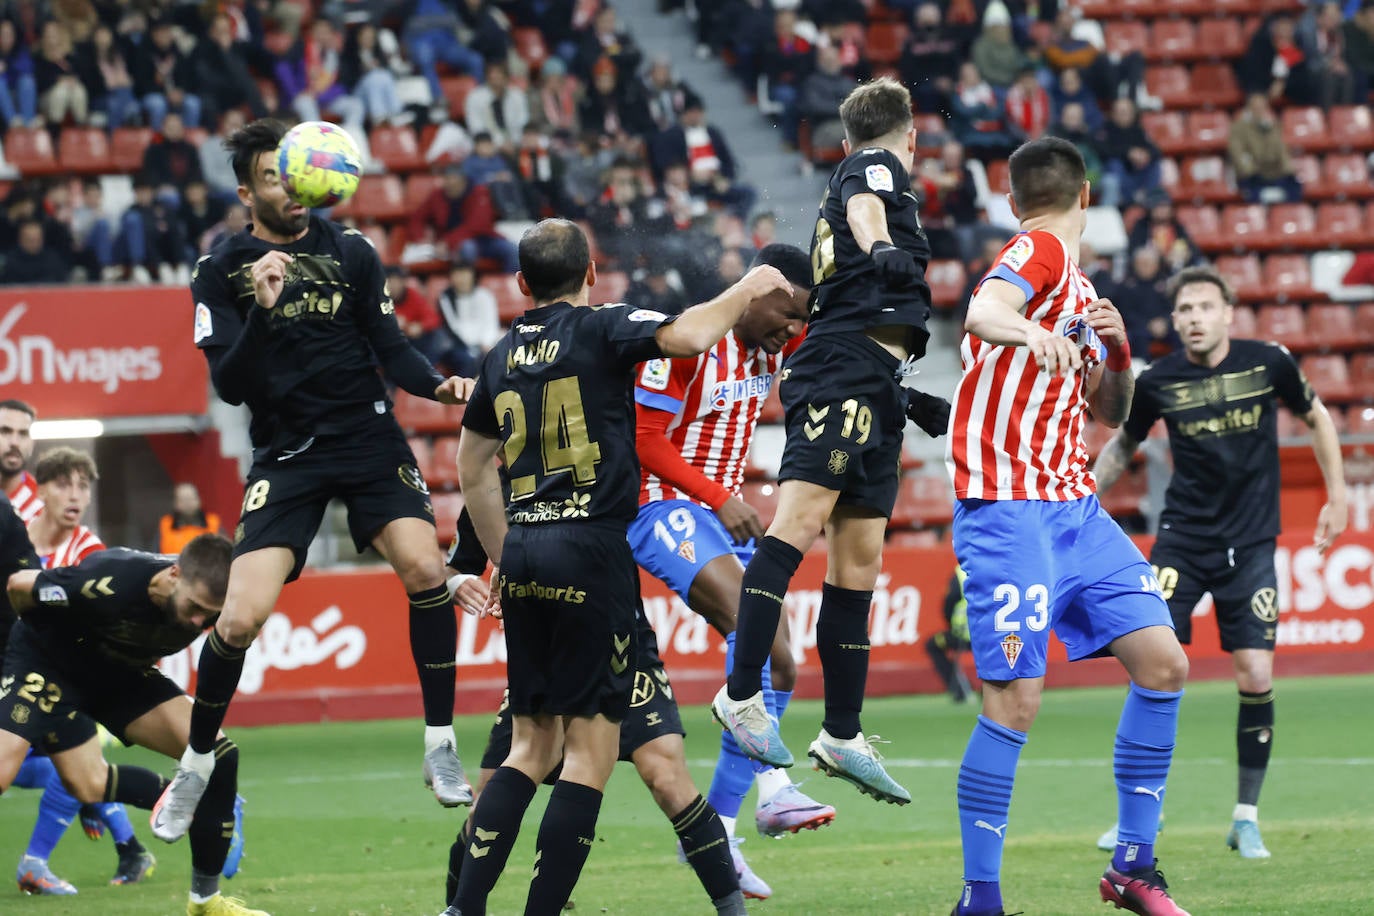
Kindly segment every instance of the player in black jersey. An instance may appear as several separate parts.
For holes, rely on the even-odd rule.
[[[1099,492],[1117,481],[1156,420],[1162,418],[1167,426],[1174,467],[1151,560],[1159,585],[1170,607],[1180,642],[1190,644],[1192,611],[1205,592],[1212,593],[1222,649],[1231,653],[1239,695],[1237,742],[1239,770],[1238,799],[1227,844],[1246,858],[1269,858],[1257,825],[1257,804],[1272,748],[1274,720],[1272,669],[1279,614],[1274,543],[1280,529],[1279,500],[1280,484],[1276,413],[1281,402],[1311,428],[1313,449],[1326,484],[1327,500],[1320,513],[1314,543],[1324,553],[1347,525],[1347,502],[1340,447],[1331,416],[1311,389],[1290,353],[1279,344],[1229,338],[1233,299],[1229,284],[1211,267],[1192,267],[1179,272],[1170,283],[1174,324],[1184,348],[1153,363],[1138,377],[1131,413],[1119,433],[1100,454],[1095,469]]]
[[[868,620],[872,593],[880,568],[885,530],[897,493],[907,398],[900,383],[911,363],[925,354],[931,295],[923,274],[931,253],[908,182],[916,142],[908,91],[893,79],[880,79],[855,88],[840,107],[846,156],[830,179],[812,241],[814,291],[806,339],[782,370],[780,390],[788,433],[780,470],[779,505],[774,519],[743,577],[733,670],[712,704],[714,715],[732,732],[745,754],[775,767],[794,763],[764,705],[761,680],[788,587],[804,553],[824,529],[827,538],[828,566],[816,631],[825,689],[825,724],[808,752],[820,770],[846,779],[878,799],[905,805],[911,796],[885,772],[859,726],[868,665]]]
[[[675,317],[626,305],[589,308],[588,296],[597,274],[581,229],[565,220],[545,220],[524,234],[519,245],[521,291],[535,302],[485,358],[464,419],[458,459],[460,481],[480,543],[498,567],[496,595],[506,630],[510,706],[514,721],[511,753],[492,776],[469,820],[473,839],[462,864],[454,907],[465,916],[481,916],[539,781],[563,758],[563,767],[542,820],[526,914],[556,914],[565,905],[589,852],[605,785],[618,755],[620,724],[630,709],[636,650],[637,572],[625,534],[637,511],[638,480],[632,383],[636,364],[652,358],[697,355],[719,341],[753,300],[791,287],[775,267],[757,267],[714,300]],[[494,458],[500,451],[510,494],[507,506]]]
[[[167,780],[151,770],[105,762],[95,728],[98,722],[127,744],[139,744],[177,760],[187,747],[193,713],[183,691],[154,666],[161,657],[186,649],[213,622],[225,599],[232,547],[223,537],[207,533],[192,540],[177,558],[115,547],[93,554],[74,567],[18,571],[8,577],[7,598],[20,618],[12,627],[0,681],[0,791],[8,787],[31,745],[48,754],[70,792],[84,803],[119,802],[151,810],[157,804]],[[193,870],[187,916],[268,916],[219,893],[219,880],[233,832],[238,750],[221,732],[212,750],[217,762],[189,829]]]
[[[312,214],[286,196],[276,169],[275,149],[286,127],[264,119],[238,130],[227,141],[243,204],[251,207],[254,223],[220,243],[197,263],[191,287],[195,303],[194,340],[210,364],[211,378],[222,400],[250,408],[253,457],[235,541],[235,555],[224,611],[201,652],[191,742],[168,791],[177,803],[164,805],[153,831],[167,841],[184,833],[195,805],[194,787],[205,783],[214,764],[210,751],[239,681],[247,649],[270,614],[284,584],[298,577],[329,500],[338,497],[347,504],[350,533],[359,551],[371,544],[392,565],[409,595],[410,643],[421,686],[425,718],[424,779],[445,807],[469,803],[472,796],[458,758],[452,726],[456,668],[456,620],[447,590],[428,489],[396,420],[378,369],[409,393],[449,404],[461,403],[471,382],[440,376],[399,330],[380,259],[367,237]]]

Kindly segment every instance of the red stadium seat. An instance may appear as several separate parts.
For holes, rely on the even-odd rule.
[[[448,493],[432,493],[430,497],[435,516],[435,525],[438,539],[441,544],[450,544],[455,537],[457,522],[465,503],[462,493],[456,492]]]
[[[1308,256],[1302,255],[1284,255],[1271,255],[1266,260],[1264,266],[1264,282],[1271,295],[1275,295],[1282,301],[1306,301],[1316,298],[1325,298],[1312,287]]]
[[[423,170],[426,164],[414,130],[408,126],[380,126],[373,129],[369,137],[372,156],[384,164],[389,172],[408,172]]]
[[[1358,349],[1366,343],[1365,338],[1356,330],[1354,310],[1348,305],[1336,303],[1313,304],[1307,308],[1306,321],[1306,328],[1313,345],[1322,350],[1348,351]]]
[[[1176,111],[1153,111],[1141,113],[1141,124],[1151,139],[1165,155],[1174,155],[1184,152],[1190,152],[1196,148],[1186,127],[1183,114]]]
[[[421,172],[407,176],[405,187],[404,203],[407,213],[412,213],[419,209],[434,191],[443,185],[443,176],[429,173]]]
[[[1180,19],[1163,19],[1153,23],[1149,31],[1148,42],[1144,50],[1147,60],[1181,61],[1191,60],[1207,55],[1200,50],[1196,28],[1191,21]],[[1110,52],[1110,39],[1107,46]]]
[[[111,153],[113,170],[123,173],[135,173],[141,168],[145,149],[152,143],[153,133],[152,128],[140,127],[121,127],[114,130],[111,137]]]
[[[1345,356],[1336,354],[1323,354],[1303,356],[1300,365],[1302,370],[1314,391],[1324,401],[1335,403],[1345,403],[1355,398],[1355,389],[1351,383],[1350,369]],[[1370,365],[1369,369],[1374,370],[1374,365]]]
[[[1333,146],[1349,151],[1369,150],[1374,147],[1374,123],[1368,105],[1335,106],[1327,112],[1327,121],[1328,129]]]
[[[1332,144],[1327,130],[1326,121],[1322,111],[1318,106],[1289,107],[1282,112],[1281,120],[1284,139],[1290,150],[1319,151],[1331,148]]]
[[[845,155],[842,146],[838,144],[825,147],[816,147],[813,142],[811,121],[803,117],[798,124],[798,139],[797,143],[799,152],[810,162],[817,165],[832,165],[841,161]],[[939,155],[937,151],[930,155]]]
[[[476,79],[469,75],[440,76],[440,86],[444,97],[448,105],[450,117],[460,121],[464,118],[466,96],[477,84]]]
[[[1207,57],[1221,59],[1232,59],[1243,54],[1247,44],[1245,36],[1237,18],[1224,18],[1206,19],[1198,23],[1197,34],[1197,47]]]
[[[346,215],[359,220],[371,219],[384,223],[397,222],[407,217],[403,186],[400,178],[394,174],[379,175],[363,175],[354,196],[335,209],[333,218],[338,219]]]
[[[1223,157],[1213,155],[1197,157],[1185,160],[1180,166],[1179,182],[1176,189],[1176,197],[1182,200],[1189,200],[1215,202],[1233,200],[1238,196],[1230,180]]]
[[[953,309],[958,307],[968,282],[967,276],[962,262],[955,260],[937,260],[930,262],[926,272],[926,279],[931,289],[932,304],[938,309]]]
[[[1179,206],[1176,213],[1178,219],[1196,244],[1205,251],[1222,251],[1229,250],[1231,246],[1228,239],[1222,234],[1221,223],[1216,207],[1208,205],[1198,206]]]
[[[1107,54],[1124,56],[1136,52],[1146,54],[1150,60],[1159,59],[1152,53],[1150,31],[1143,22],[1132,20],[1110,20],[1103,24]]]
[[[425,398],[418,398],[398,389],[394,397],[394,412],[397,422],[408,434],[427,433],[452,434],[460,428],[463,408],[443,405]]]
[[[1239,107],[1244,99],[1233,69],[1229,63],[1204,63],[1194,66],[1191,76],[1194,98],[1191,107],[1212,107],[1227,110],[1233,110]]]
[[[953,491],[948,478],[941,474],[907,474],[902,478],[892,516],[892,524],[897,527],[940,527],[950,525],[953,519]]]
[[[1308,427],[1300,420],[1285,406],[1280,406],[1276,413],[1276,435],[1281,442],[1308,438],[1310,434]]]
[[[1190,74],[1187,68],[1181,65],[1171,64],[1167,65],[1147,67],[1145,76],[1147,91],[1152,95],[1160,99],[1166,109],[1194,108],[1199,104],[1194,95]]]
[[[1357,331],[1361,335],[1368,346],[1374,346],[1374,302],[1366,302],[1355,307],[1355,324]]]
[[[876,66],[886,66],[895,65],[900,58],[907,35],[907,29],[904,24],[895,22],[873,22],[867,29],[865,45],[865,52],[870,62]]]
[[[1315,217],[1316,223],[1320,228],[1320,241],[1327,245],[1338,247],[1347,247],[1363,243],[1368,237],[1365,225],[1365,215],[1359,205],[1352,202],[1328,202],[1319,205]]]
[[[771,482],[754,482],[746,481],[741,487],[741,499],[758,513],[761,521],[765,528],[770,524],[776,513],[778,502],[778,484]]]
[[[458,487],[457,461],[458,435],[435,436],[433,443],[432,472],[425,478],[433,485],[439,487]]]
[[[1304,198],[1310,200],[1317,196],[1329,196],[1323,194],[1320,186],[1322,182],[1322,161],[1320,157],[1314,154],[1294,155],[1291,160],[1295,176],[1303,186]]]
[[[1267,210],[1263,205],[1255,204],[1227,205],[1222,211],[1220,218],[1222,236],[1227,243],[1227,247],[1240,251],[1252,250],[1258,244],[1262,244],[1267,235]]]
[[[1374,403],[1374,352],[1361,352],[1350,356],[1349,371],[1350,376],[1353,380],[1354,396],[1367,403]]]
[[[1330,154],[1325,157],[1323,164],[1322,184],[1331,191],[1331,195],[1343,199],[1365,199],[1371,196],[1370,170],[1364,153],[1351,153],[1349,154]]]
[[[1228,144],[1231,122],[1228,113],[1223,111],[1210,110],[1189,112],[1186,131],[1190,144],[1189,151],[1201,153],[1221,152],[1225,150]]]
[[[384,264],[390,265],[398,261],[393,255],[392,247],[386,227],[374,222],[368,222],[357,226],[358,230],[369,239]]]
[[[591,300],[593,304],[604,304],[624,302],[624,298],[629,286],[629,278],[627,274],[621,271],[608,271],[599,272],[597,282],[591,291]]]
[[[1262,301],[1267,297],[1266,288],[1258,257],[1252,254],[1219,257],[1215,264],[1218,271],[1225,277],[1232,287],[1238,300],[1244,302],[1253,302]]]
[[[511,35],[516,52],[529,67],[533,71],[537,72],[547,58],[548,54],[542,33],[538,28],[528,27],[512,29]]]
[[[1267,305],[1259,309],[1257,316],[1257,335],[1259,339],[1281,343],[1295,351],[1302,351],[1312,348],[1312,342],[1309,336],[1302,307],[1294,304]]]
[[[518,317],[529,307],[530,303],[520,291],[513,275],[497,274],[482,277],[480,281],[481,285],[491,291],[497,301],[499,319],[502,325],[508,325]]]
[[[69,127],[63,130],[59,141],[58,154],[59,163],[65,172],[83,175],[99,175],[113,171],[109,142],[105,131],[98,128]]]
[[[416,464],[423,478],[432,485],[432,471],[433,467],[432,458],[432,447],[429,438],[424,436],[411,436],[407,438],[407,442],[416,460]]]
[[[1321,247],[1322,239],[1317,236],[1315,211],[1310,204],[1302,203],[1275,204],[1269,208],[1267,243],[1268,247],[1275,248],[1304,249]]]
[[[1347,410],[1347,420],[1346,431],[1349,435],[1369,438],[1374,436],[1374,407],[1366,405],[1354,405]]]
[[[1233,319],[1230,326],[1230,334],[1234,337],[1244,339],[1254,339],[1258,337],[1256,312],[1253,308],[1237,304],[1233,309]]]
[[[51,138],[47,130],[43,128],[34,128],[12,127],[6,132],[4,144],[5,159],[25,177],[53,175],[63,170],[58,162]]]

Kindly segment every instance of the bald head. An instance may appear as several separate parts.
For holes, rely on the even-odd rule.
[[[554,302],[576,295],[585,283],[590,260],[588,241],[580,227],[566,219],[551,218],[542,220],[523,234],[518,245],[518,254],[521,274],[533,299],[538,303]]]

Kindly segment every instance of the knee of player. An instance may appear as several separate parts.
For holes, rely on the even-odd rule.
[[[433,551],[424,551],[403,557],[396,557],[393,567],[408,594],[423,592],[445,584],[446,580],[443,558],[436,547]]]
[[[257,615],[246,609],[232,608],[228,604],[216,622],[215,628],[222,640],[231,646],[242,648],[248,647],[255,639],[270,612],[260,620],[256,619]]]
[[[1267,669],[1247,668],[1236,671],[1236,678],[1237,688],[1240,692],[1257,694],[1267,692],[1273,689],[1272,672]]]
[[[107,764],[101,759],[98,766],[86,766],[75,768],[58,769],[62,784],[73,797],[83,804],[104,804],[109,769]]]
[[[634,760],[637,771],[644,783],[661,807],[674,809],[668,813],[673,814],[698,794],[697,790],[685,768],[685,762],[677,760],[670,754],[650,748],[647,752],[636,754]]]
[[[1137,684],[1148,689],[1169,692],[1175,692],[1183,689],[1189,673],[1189,661],[1181,646],[1175,644],[1167,651],[1161,653],[1149,666],[1147,675],[1136,679]]]

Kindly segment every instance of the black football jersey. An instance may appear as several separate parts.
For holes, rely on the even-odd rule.
[[[1279,533],[1279,466],[1276,411],[1280,401],[1299,416],[1310,412],[1315,396],[1289,351],[1279,344],[1232,339],[1228,354],[1215,369],[1195,364],[1177,351],[1153,363],[1139,376],[1124,432],[1137,442],[1144,440],[1156,419],[1164,418],[1175,465],[1161,517],[1161,530],[1213,546],[1233,546],[1271,539]]]
[[[212,378],[222,398],[231,403],[246,403],[252,411],[251,435],[255,448],[272,445],[294,447],[311,436],[344,433],[355,430],[361,416],[384,413],[390,405],[378,366],[411,394],[434,399],[434,389],[444,380],[402,334],[386,289],[383,267],[371,241],[359,232],[312,215],[306,235],[289,245],[274,245],[243,231],[222,241],[196,264],[191,288],[195,304],[194,341],[210,361]],[[252,264],[271,250],[282,250],[293,256],[278,303],[270,311],[256,305],[251,275]]]
[[[38,575],[32,594],[38,606],[25,613],[24,622],[54,658],[80,664],[100,661],[144,668],[189,646],[202,632],[199,628],[176,619],[171,608],[157,606],[147,592],[153,576],[174,564],[176,557],[120,548],[112,548],[93,554],[75,566],[44,570]]]
[[[624,305],[580,307],[559,303],[526,311],[485,358],[463,420],[464,427],[501,440],[505,482],[510,487],[506,514],[511,525],[606,520],[628,524],[637,514],[640,469],[635,446],[635,412],[632,390],[636,364],[663,356],[654,336],[659,327],[675,319],[656,311]]]
[[[930,291],[923,274],[932,254],[925,232],[919,221],[917,197],[910,190],[910,176],[894,154],[882,148],[868,148],[851,153],[840,163],[830,178],[814,231],[811,249],[814,285],[808,335],[861,330],[880,326],[903,325],[915,329],[913,349],[924,347],[926,323],[930,315]],[[865,193],[876,194],[886,206],[889,233],[894,245],[913,254],[922,276],[903,288],[890,288],[878,277],[871,257],[859,247],[848,224],[846,209],[851,196]]]
[[[16,619],[4,584],[13,573],[23,570],[41,568],[40,561],[32,545],[25,526],[6,496],[0,492],[0,658],[7,645],[10,631]]]

